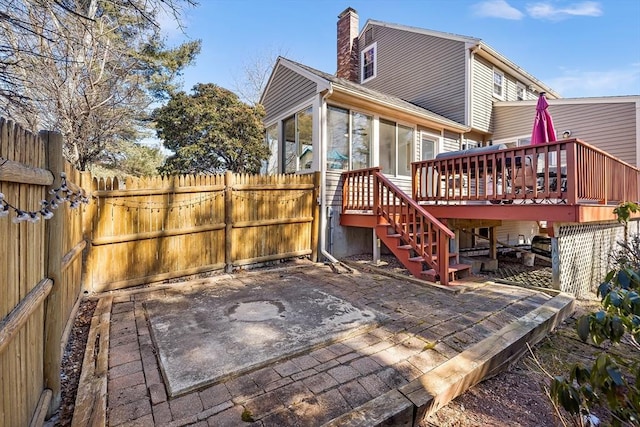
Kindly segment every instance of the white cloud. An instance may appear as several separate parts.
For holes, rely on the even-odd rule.
[[[505,0],[487,0],[476,4],[473,7],[476,15],[482,17],[488,17],[515,20],[521,20],[525,15],[519,10],[513,7]]]
[[[584,2],[571,4],[565,7],[556,7],[548,2],[540,2],[528,5],[527,7],[527,11],[530,16],[537,19],[562,20],[574,16],[587,16],[594,17],[601,16],[603,12],[600,3],[592,1],[586,1]]]
[[[640,95],[640,63],[636,63],[624,68],[620,68],[601,71],[588,71],[572,69],[565,69],[561,70],[562,74],[558,77],[545,79],[545,82],[564,97],[582,97],[605,96]]]

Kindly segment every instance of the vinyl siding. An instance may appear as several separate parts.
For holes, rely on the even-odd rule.
[[[265,123],[269,123],[291,108],[316,94],[317,88],[316,83],[304,77],[292,70],[283,66],[279,66],[274,75],[263,101],[263,105],[266,111]]]
[[[465,44],[462,42],[385,27],[374,26],[373,41],[377,43],[377,76],[366,82],[364,86],[398,97],[460,123],[464,123],[465,115]],[[366,48],[363,37],[360,45],[362,49]]]
[[[479,130],[491,133],[494,132],[494,124],[492,120],[492,111],[494,101],[517,101],[517,85],[519,81],[514,77],[503,70],[496,68],[504,74],[503,87],[504,99],[498,99],[493,96],[493,78],[494,66],[485,59],[478,56],[474,56],[472,76],[472,109],[471,126]],[[525,100],[532,100],[536,99],[536,95],[525,86]]]
[[[459,135],[451,132],[445,131],[443,141],[443,152],[457,151],[461,148],[459,139]]]
[[[639,159],[636,158],[636,146],[638,139],[636,117],[636,102],[624,102],[622,103],[608,103],[562,104],[550,105],[549,111],[553,119],[556,131],[559,135],[565,130],[571,130],[571,137],[580,139],[603,150],[620,159],[633,165],[640,165]],[[494,140],[515,139],[520,136],[527,135],[531,133],[535,116],[535,105],[530,104],[525,106],[497,106],[494,111],[494,118],[497,125],[493,136]]]
[[[515,245],[519,244],[519,237],[524,239],[524,244],[530,244],[533,237],[539,233],[539,229],[538,224],[534,221],[503,221],[503,225],[497,228],[496,232],[498,241],[506,243],[510,245]]]
[[[491,119],[493,99],[493,66],[482,58],[474,56],[472,68],[472,94],[471,99],[472,107],[471,126],[477,129],[489,132],[491,131]]]

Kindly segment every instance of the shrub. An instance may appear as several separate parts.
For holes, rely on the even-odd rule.
[[[627,239],[627,224],[631,214],[640,210],[636,203],[626,203],[617,207],[614,211],[625,227],[625,241],[619,243],[620,248],[614,255],[614,267],[606,276],[598,291],[598,295],[601,299],[601,309],[580,318],[577,323],[577,332],[581,340],[586,341],[590,338],[594,344],[601,347],[602,351],[591,365],[575,364],[567,378],[560,376],[553,379],[551,385],[551,395],[555,402],[573,415],[579,416],[581,425],[584,419],[591,420],[591,412],[594,407],[601,406],[609,409],[612,417],[611,424],[615,426],[632,425],[640,425],[640,238],[637,234]],[[627,344],[633,350],[624,357],[611,351],[612,347],[621,343]]]

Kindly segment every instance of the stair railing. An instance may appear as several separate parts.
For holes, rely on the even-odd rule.
[[[387,221],[394,231],[402,236],[402,240],[411,246],[418,256],[422,257],[426,263],[438,273],[442,285],[449,285],[449,241],[454,237],[454,233],[441,222],[418,204],[386,177],[378,170],[373,171],[373,212]]]

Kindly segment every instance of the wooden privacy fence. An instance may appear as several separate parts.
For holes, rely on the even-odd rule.
[[[44,131],[36,135],[0,118],[0,233],[0,426],[38,425],[61,404],[60,367],[82,290],[104,291],[194,274],[307,255],[317,260],[319,174],[305,175],[258,176],[227,173],[217,176],[191,176],[127,180],[121,183],[116,179],[98,180],[77,171],[63,159],[61,134]],[[50,189],[62,190],[63,175],[74,195],[88,189],[93,201],[80,209],[70,209],[68,203],[61,203],[50,220],[13,222],[22,213],[33,219],[49,216],[40,201],[50,200],[61,193],[49,194]]]
[[[93,179],[90,232],[91,240],[84,288],[96,292],[117,289],[189,275],[259,263],[300,256],[311,255],[312,259],[317,259],[319,174],[262,176],[227,173],[213,176],[189,176],[142,179],[127,179],[124,183],[114,179]]]
[[[48,409],[58,407],[60,400],[60,364],[80,292],[82,259],[81,255],[84,247],[80,210],[70,210],[64,202],[48,221],[12,223],[18,211],[37,212],[41,210],[41,200],[50,199],[49,189],[61,180],[61,172],[65,172],[69,182],[81,182],[81,175],[62,159],[62,140],[59,134],[45,132],[35,135],[4,119],[0,119],[0,190],[6,203],[10,204],[9,216],[0,218],[0,426],[24,426],[43,421]]]

